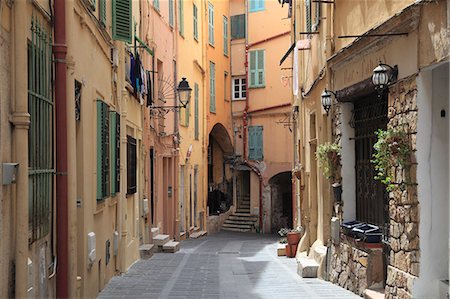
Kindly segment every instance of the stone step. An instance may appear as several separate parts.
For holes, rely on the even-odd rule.
[[[222,226],[222,227],[231,228],[236,228],[247,229],[251,229],[252,227],[252,225],[248,224],[241,224],[227,223],[225,222]]]
[[[226,231],[241,232],[251,232],[251,229],[246,229],[234,228],[226,227],[222,227],[221,230]]]
[[[174,253],[178,251],[179,251],[180,247],[180,243],[175,241],[170,241],[166,243],[162,246],[163,253],[164,252],[170,253]]]
[[[254,224],[255,222],[255,220],[251,219],[237,219],[233,218],[233,219],[228,218],[225,222],[232,223],[237,223],[250,224]]]
[[[155,245],[153,244],[144,244],[139,247],[140,257],[142,259],[148,259],[152,257],[154,252],[154,249]]]
[[[245,216],[243,215],[239,215],[233,214],[228,217],[228,219],[234,220],[238,220],[253,221],[257,221],[258,219],[258,217],[247,214]]]
[[[251,214],[247,213],[242,213],[236,212],[233,214],[229,216],[236,216],[251,217],[258,218],[258,215]]]
[[[286,256],[286,244],[284,244],[278,243],[277,246],[277,256]]]
[[[197,231],[199,232],[195,232],[190,235],[189,238],[196,239],[203,236],[207,234],[207,231]]]
[[[238,208],[236,211],[236,213],[243,214],[250,214],[250,209],[246,209]]]
[[[297,273],[303,278],[317,278],[317,273],[319,266],[319,264],[314,260],[307,257],[302,257],[297,260],[298,265],[297,266]]]
[[[383,288],[379,288],[381,289],[366,289],[364,292],[364,298],[367,299],[384,299],[385,297],[385,289]]]
[[[153,238],[159,234],[159,228],[157,227],[153,228],[151,228],[152,238]]]
[[[153,238],[153,244],[157,246],[162,246],[168,242],[169,242],[169,235],[168,235],[159,234],[154,237]]]

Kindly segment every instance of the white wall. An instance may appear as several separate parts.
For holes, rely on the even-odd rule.
[[[341,113],[342,133],[341,141],[342,147],[342,153],[341,157],[342,161],[342,184],[343,188],[342,199],[344,203],[343,210],[343,221],[351,221],[356,219],[356,188],[355,165],[355,143],[354,139],[355,131],[349,124],[351,118],[353,107],[353,103],[341,103],[341,107],[342,115]]]
[[[418,194],[420,209],[420,223],[419,227],[420,245],[420,275],[414,286],[413,294],[414,298],[438,298],[438,281],[442,279],[448,279],[449,217],[449,192],[448,188],[449,176],[449,89],[448,85],[449,79],[449,64],[447,63],[430,70],[422,70],[418,78],[418,109],[417,160],[418,164],[417,177],[419,183],[418,188]],[[445,118],[441,117],[441,109],[444,109],[446,114]]]

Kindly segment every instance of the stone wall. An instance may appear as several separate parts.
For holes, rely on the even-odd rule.
[[[381,283],[383,278],[382,267],[382,249],[363,249],[346,242],[342,242],[336,245],[334,244],[331,245],[331,267],[329,271],[329,279],[331,282],[349,290],[361,296],[363,295],[365,289],[377,283]]]
[[[412,298],[411,292],[414,280],[419,274],[419,238],[418,234],[419,224],[419,204],[417,194],[417,182],[416,177],[417,165],[415,157],[417,129],[417,98],[416,75],[402,80],[390,88],[388,115],[389,119],[388,128],[403,128],[408,134],[410,138],[412,151],[411,158],[411,165],[404,169],[399,165],[395,167],[395,179],[396,187],[390,192],[389,197],[390,231],[389,229],[390,241],[390,252],[389,256],[385,294],[385,298]]]

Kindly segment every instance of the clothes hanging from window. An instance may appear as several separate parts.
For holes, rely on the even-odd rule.
[[[146,72],[147,80],[147,106],[149,106],[153,105],[153,92],[152,88],[151,73],[152,72],[148,71]]]
[[[141,71],[141,65],[142,65],[139,54],[137,52],[136,54],[134,68],[134,80],[135,84],[133,85],[135,94],[136,93],[140,93],[141,91],[142,84]]]

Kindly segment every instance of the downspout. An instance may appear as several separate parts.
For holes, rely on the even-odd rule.
[[[66,44],[65,11],[65,1],[54,1],[54,8],[55,12],[54,41],[53,50],[55,62],[55,88],[56,140],[56,208],[57,230],[57,264],[56,287],[56,298],[68,298],[68,197],[68,180],[67,173],[68,169],[67,152],[67,114],[66,91],[66,58],[67,48]]]
[[[249,104],[248,106],[250,94],[249,96],[249,88],[248,61],[248,54],[249,50],[248,37],[248,0],[246,0],[245,3],[245,22],[246,26],[245,39],[245,61],[244,65],[245,69],[246,87],[246,91],[245,106],[242,117],[243,119],[243,159],[246,160],[247,158],[247,121],[247,117],[249,106]]]

